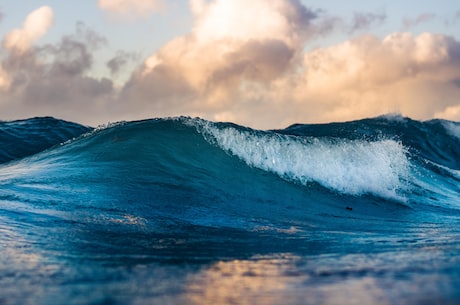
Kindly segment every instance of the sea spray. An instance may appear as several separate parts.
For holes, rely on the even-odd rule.
[[[407,187],[407,181],[410,177],[410,166],[407,155],[407,150],[401,143],[394,140],[381,140],[377,141],[353,140],[334,138],[320,138],[293,136],[267,132],[221,126],[207,121],[192,121],[207,140],[242,160],[251,166],[275,173],[285,179],[299,182],[305,186],[312,181],[345,194],[354,195],[360,195],[368,193],[393,199],[404,200],[403,194]]]

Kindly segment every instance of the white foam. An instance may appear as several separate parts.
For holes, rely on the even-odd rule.
[[[345,194],[358,195],[369,193],[388,198],[403,200],[401,194],[410,171],[406,150],[402,144],[393,140],[384,140],[372,142],[364,141],[352,141],[341,139],[336,140],[298,137],[282,135],[270,132],[259,132],[248,130],[239,130],[233,127],[219,128],[211,123],[205,123],[199,128],[207,139],[229,153],[238,157],[250,166],[275,173],[285,179],[297,181],[304,185],[314,181],[324,186]]]
[[[449,121],[443,121],[443,125],[447,132],[451,135],[459,139],[460,141],[460,123],[457,123]]]

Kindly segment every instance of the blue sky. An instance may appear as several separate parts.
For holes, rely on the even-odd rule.
[[[460,4],[450,0],[389,1],[339,0],[310,1],[286,0],[255,0],[251,2],[223,0],[149,0],[49,1],[23,0],[19,2],[3,1],[0,5],[0,36],[2,40],[0,79],[0,88],[3,92],[0,102],[1,119],[11,119],[39,115],[52,115],[93,125],[123,119],[181,115],[195,115],[214,120],[229,120],[246,125],[263,128],[281,127],[294,122],[318,122],[347,120],[393,112],[419,119],[438,117],[460,121],[459,74]],[[36,27],[43,27],[39,34],[28,35],[23,22],[35,12]],[[401,45],[404,52],[396,51]]]
[[[25,18],[30,12],[39,7],[45,5],[52,7],[55,13],[55,25],[43,40],[50,41],[58,38],[63,34],[72,32],[76,21],[82,21],[96,30],[110,38],[111,44],[118,47],[125,47],[128,41],[135,47],[148,45],[150,53],[175,36],[188,32],[193,23],[187,0],[169,0],[164,10],[154,13],[149,18],[129,19],[111,17],[105,12],[98,9],[97,0],[67,1],[56,0],[52,1],[22,0],[20,3],[13,1],[4,1],[0,4],[0,8],[4,15],[0,30],[2,36],[10,30],[20,26]],[[310,7],[324,10],[329,14],[347,19],[351,19],[354,13],[361,12],[384,13],[387,17],[385,24],[372,30],[381,34],[404,30],[404,19],[415,19],[424,14],[434,14],[437,18],[410,29],[420,33],[421,31],[440,32],[453,35],[457,34],[460,21],[456,25],[448,26],[446,22],[454,19],[456,14],[460,11],[460,4],[451,0],[417,0],[399,1],[393,0],[379,1],[353,0],[345,1],[335,0],[305,1],[301,2]],[[133,31],[138,35],[131,35]]]
[[[136,18],[112,15],[99,9],[96,0],[68,1],[55,0],[51,1],[21,0],[20,5],[13,1],[5,1],[0,6],[4,16],[0,31],[1,38],[10,30],[19,27],[29,13],[41,6],[47,5],[53,8],[55,15],[54,25],[47,34],[39,42],[54,42],[63,35],[74,32],[75,23],[81,21],[108,39],[110,45],[106,47],[112,51],[122,49],[137,52],[147,56],[178,35],[186,34],[193,25],[193,19],[187,0],[169,0],[165,8],[161,11],[152,13],[149,17]],[[301,1],[306,6],[325,11],[324,13],[339,17],[351,22],[355,13],[368,13],[385,14],[386,21],[368,30],[373,33],[380,36],[399,31],[410,31],[414,33],[433,32],[459,36],[460,20],[457,15],[460,11],[460,4],[450,0],[418,0],[400,1],[394,0],[378,1],[354,0],[344,1],[338,0],[306,1]],[[336,33],[312,43],[307,48],[337,43],[359,33],[351,33],[336,31]],[[432,19],[413,25],[409,28],[404,25],[405,21],[415,21],[423,15],[433,15]]]
[[[148,18],[144,17],[140,18],[135,17],[131,19],[124,16],[118,16],[99,10],[96,0],[70,1],[47,1],[25,0],[19,6],[17,2],[11,1],[1,4],[0,8],[4,15],[0,30],[0,36],[2,37],[11,30],[21,26],[26,16],[34,10],[44,5],[50,6],[54,12],[54,24],[47,34],[38,41],[38,43],[53,43],[57,41],[63,36],[74,32],[76,23],[81,22],[109,40],[106,47],[98,55],[101,62],[107,57],[119,50],[135,52],[144,57],[148,56],[172,38],[189,30],[192,24],[192,18],[186,1],[180,0],[171,1],[167,9],[151,14]]]

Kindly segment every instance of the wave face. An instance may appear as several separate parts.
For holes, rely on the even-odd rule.
[[[50,117],[38,117],[33,119],[4,122],[0,122],[0,163],[22,158],[31,155],[35,154],[57,144],[76,137],[91,130],[91,128],[77,124],[60,120]]]
[[[184,117],[119,123],[95,130],[52,119],[24,121],[7,126],[9,135],[20,135],[13,150],[2,149],[5,160],[42,152],[0,165],[0,249],[4,254],[0,260],[0,284],[5,289],[0,304],[63,302],[67,303],[148,304],[203,304],[232,303],[235,292],[242,303],[326,304],[364,302],[408,303],[433,302],[455,303],[460,301],[460,228],[460,123],[440,120],[421,122],[394,115],[351,122],[315,125],[294,125],[282,130],[259,131],[229,123],[217,123]],[[87,131],[79,137],[43,151],[57,141],[63,141]],[[352,297],[345,297],[352,290]]]

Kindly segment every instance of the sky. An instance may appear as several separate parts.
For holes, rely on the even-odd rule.
[[[351,120],[394,113],[420,120],[439,118],[460,121],[460,2],[451,0],[347,0],[250,0],[89,0],[73,1],[51,0],[30,0],[12,1],[0,0],[0,120],[20,119],[37,116],[52,116],[93,126],[110,122],[185,115],[217,121],[229,121],[260,129],[282,128],[294,123],[321,123]]]

